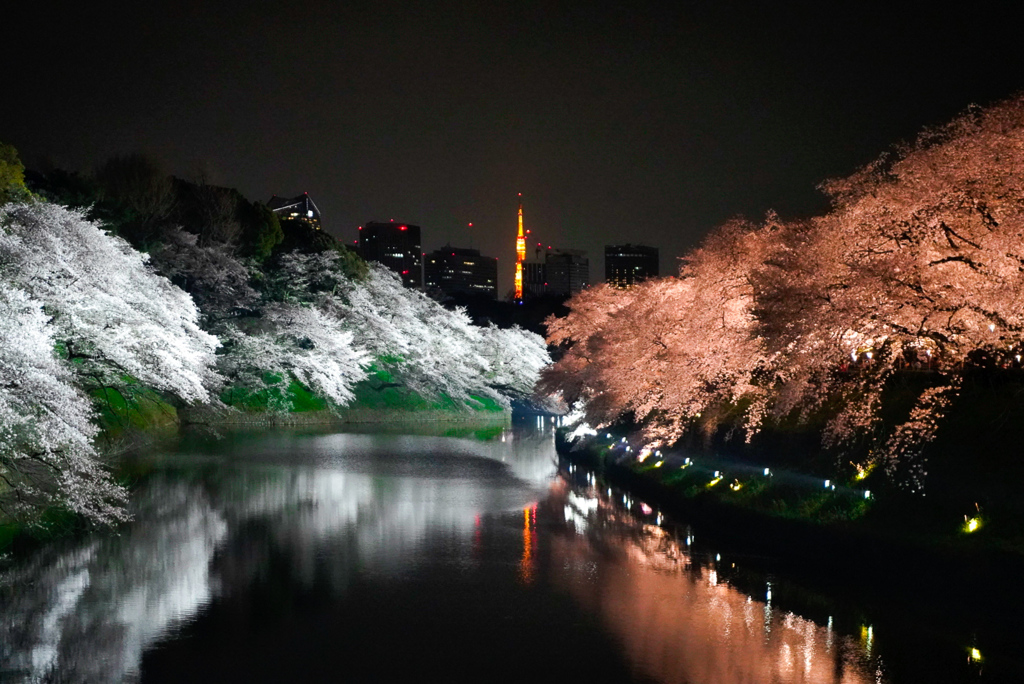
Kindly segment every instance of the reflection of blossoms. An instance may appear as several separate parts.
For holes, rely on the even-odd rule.
[[[552,504],[564,506],[567,520],[571,520],[578,533],[553,538],[551,566],[555,582],[566,589],[578,602],[602,616],[610,631],[618,637],[633,665],[657,682],[759,682],[792,681],[855,684],[885,681],[872,675],[872,646],[835,632],[831,619],[825,626],[772,605],[770,589],[764,602],[729,585],[714,565],[701,565],[675,537],[656,525],[645,524],[606,500],[571,491],[567,488],[555,488]]]
[[[460,447],[449,464],[442,464],[436,456],[431,468],[433,476],[425,476],[414,464],[395,462],[396,473],[389,473],[387,487],[380,487],[380,475],[303,467],[286,471],[256,470],[239,472],[231,481],[232,500],[223,506],[230,521],[265,520],[273,522],[258,539],[247,538],[235,549],[233,538],[228,541],[217,568],[232,575],[228,585],[246,581],[259,571],[260,560],[275,554],[287,556],[293,565],[293,577],[312,581],[318,561],[328,556],[332,561],[320,571],[328,574],[334,590],[344,590],[357,568],[385,575],[402,567],[402,559],[416,556],[434,534],[466,538],[471,535],[482,512],[516,510],[535,498],[537,485],[547,481],[555,471],[550,440],[476,443],[442,438],[397,437],[381,439],[352,435],[332,435],[320,439],[340,450],[343,444],[357,445],[375,442],[386,451],[404,453],[431,452],[439,456],[445,448]],[[523,482],[510,479],[512,473]]]
[[[208,570],[213,553],[228,531],[223,518],[213,510],[200,488],[182,483],[159,482],[141,492],[135,509],[139,519],[120,534],[44,550],[29,562],[0,576],[0,645],[0,671],[18,673],[26,681],[42,680],[50,673],[59,673],[63,682],[112,682],[135,676],[144,650],[174,626],[193,614],[214,595]]]
[[[117,536],[101,535],[82,541],[53,544],[0,575],[0,672],[12,673],[24,681],[40,681],[57,672],[67,682],[109,682],[135,679],[145,650],[192,618],[213,598],[243,592],[268,569],[271,557],[288,557],[292,580],[306,587],[325,578],[331,591],[344,592],[357,572],[399,573],[426,549],[431,536],[469,538],[480,513],[522,508],[555,470],[550,433],[534,439],[516,439],[513,432],[491,442],[423,437],[348,435],[341,434],[298,438],[285,434],[265,437],[257,454],[242,441],[248,459],[244,468],[219,470],[215,487],[167,476],[153,476],[135,494],[134,521]]]

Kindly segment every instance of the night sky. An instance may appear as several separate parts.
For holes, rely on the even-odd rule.
[[[518,192],[523,192],[526,225],[544,245],[587,249],[594,281],[603,278],[603,244],[632,241],[660,247],[663,274],[710,229],[737,214],[756,218],[772,207],[785,216],[806,216],[826,208],[816,185],[825,178],[845,175],[923,127],[945,122],[972,103],[989,104],[1024,89],[1024,54],[1011,3],[970,3],[948,11],[933,3],[894,11],[891,3],[740,4],[724,2],[673,5],[466,2],[462,3],[186,2],[81,3],[72,12],[44,2],[21,7],[22,17],[5,12],[3,89],[0,98],[0,140],[16,145],[28,164],[89,170],[111,154],[144,151],[161,159],[169,173],[235,187],[254,200],[308,191],[321,208],[326,229],[350,242],[365,221],[394,219],[422,225],[426,251],[450,242],[499,257],[502,293],[511,287]]]

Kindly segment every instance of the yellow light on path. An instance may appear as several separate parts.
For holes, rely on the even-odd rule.
[[[969,657],[972,662],[981,662],[983,659],[982,655],[979,649],[972,647],[969,652]]]
[[[973,517],[966,520],[964,527],[964,531],[968,533],[972,533],[976,531],[981,527],[981,522],[979,517]]]
[[[856,474],[854,478],[857,482],[866,479],[876,467],[876,463],[870,462],[865,465],[858,464],[851,461],[851,465],[853,465],[856,470]]]

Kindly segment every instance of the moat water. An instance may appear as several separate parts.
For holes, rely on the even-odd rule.
[[[115,682],[541,681],[714,683],[1024,681],[1022,658],[985,642],[984,616],[977,625],[937,621],[932,610],[859,603],[855,593],[822,591],[767,572],[767,560],[718,551],[714,540],[617,490],[597,486],[592,476],[557,460],[550,422],[531,421],[460,436],[285,431],[185,435],[175,444],[135,456],[134,521],[120,530],[53,542],[0,564],[0,681]]]

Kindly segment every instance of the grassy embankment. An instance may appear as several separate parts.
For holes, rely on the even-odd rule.
[[[343,417],[348,412],[368,410],[386,412],[390,415],[431,411],[475,414],[502,413],[506,410],[487,397],[472,395],[472,400],[464,403],[458,402],[443,394],[435,399],[429,399],[400,385],[388,371],[373,367],[368,378],[356,384],[354,388],[355,399],[345,407],[334,409],[335,414]],[[220,399],[227,405],[249,414],[261,414],[271,412],[275,406],[290,405],[289,413],[304,413],[323,412],[326,419],[331,408],[327,402],[293,379],[283,390],[278,378],[268,375],[266,389],[255,392],[229,388],[222,392]]]
[[[892,474],[879,467],[858,470],[852,463],[866,461],[868,444],[844,455],[821,448],[820,435],[829,407],[806,424],[787,419],[771,424],[748,445],[731,433],[728,419],[715,433],[639,461],[635,445],[628,454],[620,438],[632,434],[629,425],[571,445],[562,442],[559,449],[566,457],[595,471],[604,484],[624,487],[649,502],[753,550],[864,568],[885,573],[887,564],[898,564],[924,574],[940,566],[953,574],[1006,578],[1024,569],[1024,461],[1020,450],[1024,440],[1024,379],[1017,373],[978,373],[968,378],[932,444],[914,461],[920,465],[925,489],[917,494],[900,485],[912,472],[903,465]],[[882,429],[895,424],[909,411],[914,391],[931,378],[909,374],[896,378],[886,392]]]

